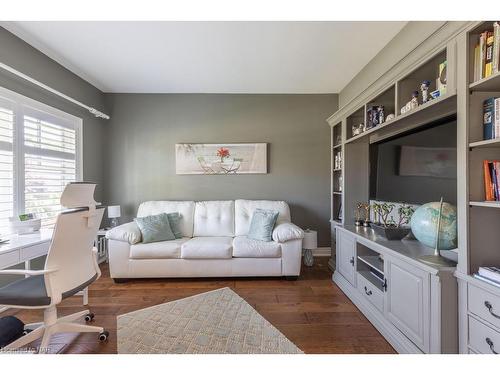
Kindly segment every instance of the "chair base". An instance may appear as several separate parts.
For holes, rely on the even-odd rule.
[[[24,347],[38,339],[42,338],[40,345],[37,352],[40,353],[50,353],[49,345],[51,336],[60,332],[75,332],[79,333],[84,332],[94,332],[100,334],[105,334],[107,340],[107,332],[101,327],[87,325],[76,323],[76,321],[82,319],[91,313],[89,310],[82,311],[63,317],[57,318],[57,310],[55,306],[47,308],[44,312],[44,322],[30,323],[25,325],[25,330],[31,330],[31,331],[3,348],[2,351],[14,351],[20,348]]]

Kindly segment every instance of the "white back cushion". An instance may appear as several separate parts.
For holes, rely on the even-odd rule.
[[[177,212],[181,215],[180,226],[183,237],[193,237],[195,202],[193,201],[149,201],[141,203],[139,207],[137,217],[143,217],[160,214],[161,213],[170,213]]]
[[[234,236],[234,201],[203,201],[195,203],[194,226],[194,237],[203,236]]]
[[[248,233],[253,213],[256,208],[278,211],[279,214],[276,225],[283,223],[289,222],[291,221],[289,205],[283,201],[253,200],[235,200],[235,236],[246,236]]]

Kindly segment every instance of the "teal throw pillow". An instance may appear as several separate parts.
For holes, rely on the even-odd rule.
[[[164,213],[156,215],[139,218],[135,218],[134,220],[141,232],[142,236],[142,242],[145,243],[174,240],[175,236],[171,228],[169,223],[168,214]]]
[[[279,212],[271,210],[259,209],[255,209],[252,218],[250,225],[249,231],[247,237],[251,239],[268,242],[272,240],[272,233],[278,217]]]
[[[182,238],[183,237],[181,229],[180,220],[181,222],[181,217],[180,213],[176,212],[172,212],[174,213],[167,213],[170,226],[171,229],[176,239]]]

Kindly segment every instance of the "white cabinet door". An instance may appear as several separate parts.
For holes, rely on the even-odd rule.
[[[386,257],[385,262],[385,268],[386,286],[384,306],[386,318],[393,324],[417,346],[424,352],[429,352],[430,342],[430,275],[426,272],[412,266],[405,262],[400,261],[391,257]]]
[[[337,251],[337,270],[355,287],[355,273],[356,275],[355,268],[356,261],[355,250],[356,242],[354,236],[341,230],[337,230],[337,239],[336,243]]]

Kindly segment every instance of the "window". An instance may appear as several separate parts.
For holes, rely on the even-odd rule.
[[[81,119],[75,117],[0,87],[0,233],[4,234],[9,232],[9,218],[24,213],[32,213],[37,217],[42,219],[42,226],[49,227],[54,225],[56,216],[62,209],[59,202],[60,196],[67,183],[81,179]]]

